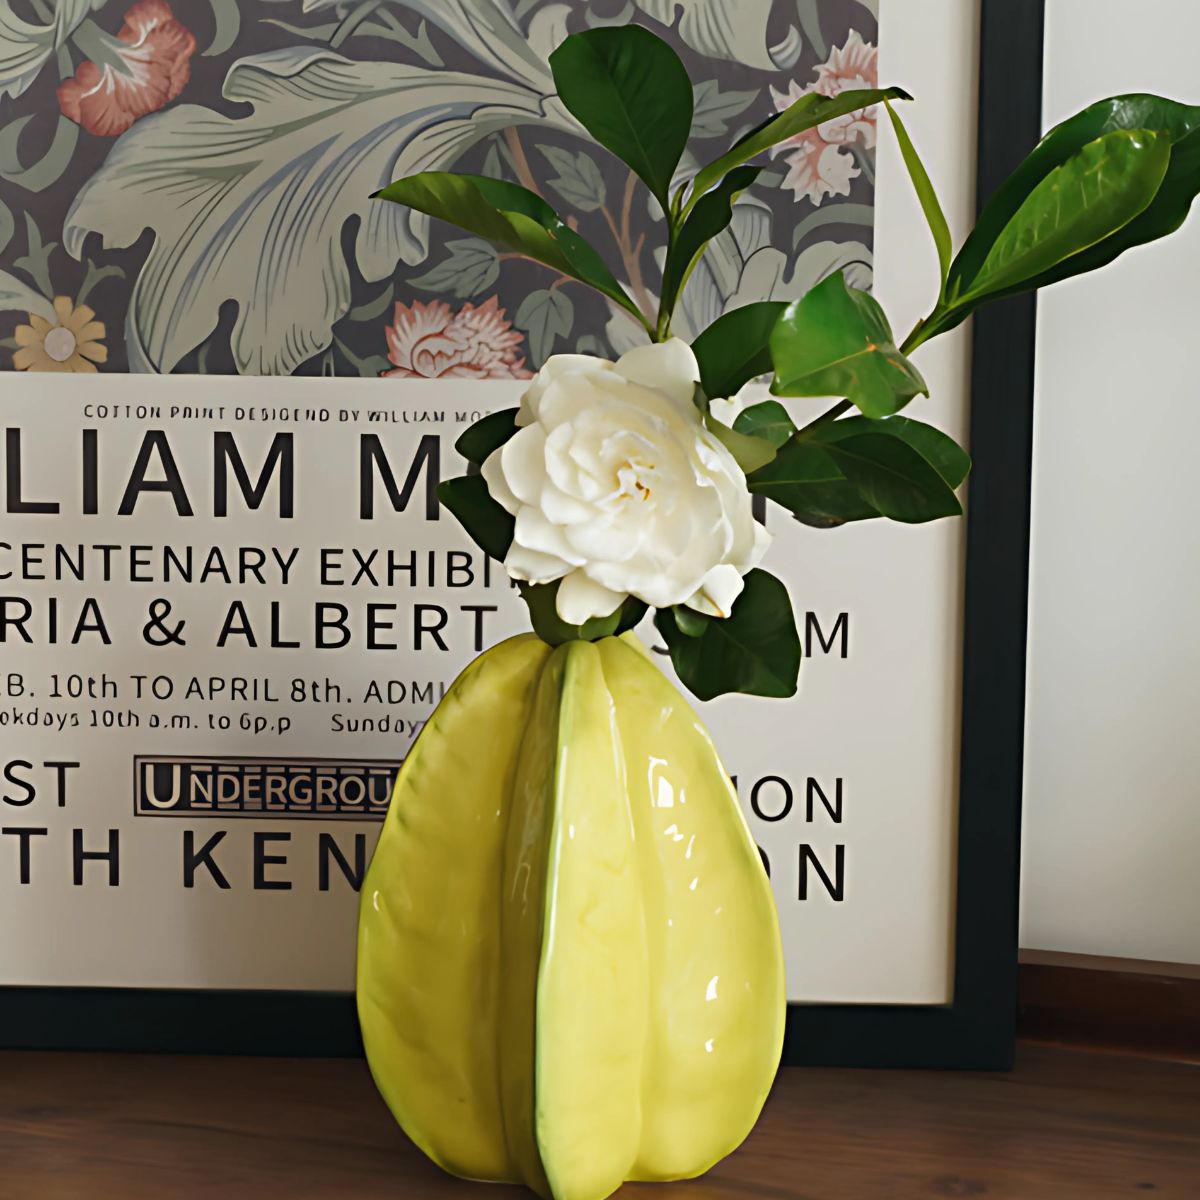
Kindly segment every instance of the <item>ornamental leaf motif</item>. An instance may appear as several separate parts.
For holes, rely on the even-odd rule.
[[[369,283],[389,278],[398,261],[420,262],[427,252],[428,217],[368,198],[391,179],[450,164],[468,144],[512,124],[544,121],[542,95],[518,83],[391,62],[357,63],[327,50],[295,48],[242,59],[230,71],[223,90],[224,98],[250,104],[250,115],[232,118],[198,106],[182,105],[143,120],[117,143],[101,170],[84,185],[65,220],[64,245],[77,258],[90,231],[102,234],[105,247],[128,247],[150,227],[156,239],[135,286],[126,332],[131,370],[168,372],[215,329],[221,304],[231,298],[239,306],[231,340],[235,363],[240,373],[287,374],[330,343],[332,326],[351,306],[351,275],[341,249],[342,230],[353,216],[360,220],[353,249],[357,268]]]

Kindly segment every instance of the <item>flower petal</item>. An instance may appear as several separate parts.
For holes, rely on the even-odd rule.
[[[499,462],[506,484],[516,498],[524,503],[536,505],[546,478],[545,448],[546,434],[539,425],[531,425],[520,429],[499,449]]]
[[[609,590],[594,581],[582,570],[575,570],[563,577],[556,598],[556,607],[559,617],[565,622],[572,625],[581,625],[591,618],[609,616],[626,600],[626,594]]]
[[[518,426],[528,425],[538,419],[541,398],[550,384],[562,374],[573,371],[589,372],[596,369],[613,366],[610,360],[600,359],[589,355],[564,353],[550,356],[545,362],[522,397],[516,422]]]
[[[553,556],[566,563],[577,566],[583,564],[584,558],[571,548],[560,527],[552,523],[542,511],[531,506],[523,505],[516,515],[514,538],[522,547],[543,554]]]
[[[571,569],[571,565],[554,556],[541,553],[522,546],[514,541],[506,555],[504,564],[507,572],[513,578],[532,583],[548,583],[560,578]]]
[[[81,334],[84,327],[95,318],[95,312],[89,305],[83,304],[75,308],[63,322],[65,326],[77,334],[77,336]],[[103,336],[103,327],[101,324],[101,332],[98,336]]]
[[[711,616],[722,618],[729,617],[734,602],[743,589],[745,580],[735,567],[728,564],[720,564],[709,570],[699,590],[685,602],[686,606]]]
[[[77,341],[81,343],[102,340],[106,334],[106,328],[103,322],[88,320],[79,328],[75,330]]]
[[[515,515],[520,507],[520,502],[510,489],[505,479],[501,457],[502,446],[487,457],[481,467],[481,474],[492,498],[511,514]]]
[[[636,347],[623,355],[615,365],[616,371],[629,381],[665,392],[681,404],[693,405],[694,384],[700,379],[698,363],[690,346],[680,338],[672,338],[665,342]]]

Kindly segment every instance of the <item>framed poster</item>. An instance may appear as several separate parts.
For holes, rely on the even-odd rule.
[[[460,468],[452,443],[463,424],[514,403],[531,371],[557,350],[621,353],[632,333],[604,304],[544,270],[364,197],[392,175],[450,163],[543,186],[608,248],[634,294],[653,295],[653,211],[622,170],[582,150],[548,93],[544,53],[578,23],[638,18],[674,40],[698,80],[696,143],[751,125],[814,80],[886,76],[921,86],[927,115],[912,120],[934,170],[949,161],[951,218],[965,224],[971,200],[976,15],[953,0],[888,0],[879,34],[874,3],[841,0],[802,5],[738,0],[738,22],[705,22],[670,3],[406,2],[369,13],[331,0],[279,21],[279,4],[242,4],[237,28],[206,13],[135,5],[121,18],[110,0],[0,94],[13,159],[0,187],[0,336],[3,493],[0,569],[0,1020],[6,1045],[303,1053],[354,1053],[353,959],[356,895],[398,764],[444,688],[474,653],[525,624],[507,579],[438,510],[434,485]],[[996,356],[1032,311],[1015,303],[977,324],[970,430],[976,464],[965,527],[955,526],[813,529],[777,520],[770,567],[790,584],[807,652],[801,696],[789,705],[733,697],[704,707],[772,872],[788,956],[788,1062],[1004,1066],[1012,1039],[1028,478],[1020,355]],[[837,268],[877,288],[903,318],[918,316],[933,286],[910,270],[921,221],[896,162],[880,157],[886,188],[875,205],[873,137],[848,145],[791,149],[775,158],[769,186],[746,193],[729,233],[693,277],[683,304],[689,335],[741,302],[797,296]],[[1020,24],[984,5],[980,173],[985,186],[1037,136],[1036,75],[997,125],[998,49],[1032,55]],[[165,72],[166,92],[91,91],[88,50],[102,34],[111,53],[141,37]],[[922,360],[936,397],[925,411],[954,434],[966,423],[967,334],[943,338]]]

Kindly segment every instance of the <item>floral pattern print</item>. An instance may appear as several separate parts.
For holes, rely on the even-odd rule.
[[[818,206],[825,196],[849,196],[852,181],[860,177],[862,168],[854,150],[873,151],[876,141],[875,109],[867,108],[836,118],[772,148],[771,157],[783,159],[788,169],[783,185],[799,200],[805,198]],[[877,47],[864,41],[858,30],[852,30],[844,45],[833,48],[827,61],[816,66],[816,82],[803,88],[792,79],[784,91],[771,90],[776,107],[781,110],[809,92],[832,98],[847,90],[877,87]]]
[[[389,359],[394,368],[382,373],[390,378],[532,379],[518,350],[524,339],[520,331],[514,331],[495,295],[478,308],[469,302],[455,313],[445,301],[413,302],[411,306],[396,303],[393,323],[386,331]]]
[[[96,320],[94,310],[85,304],[75,306],[68,297],[55,297],[53,307],[57,319],[53,322],[35,313],[29,314],[29,324],[17,325],[14,337],[17,348],[13,356],[13,366],[18,370],[47,372],[90,373],[107,361],[107,349],[102,340],[106,332],[104,323]]]
[[[73,76],[58,87],[58,97],[62,113],[96,136],[114,137],[126,131],[138,119],[160,109],[180,95],[190,77],[190,61],[197,45],[193,34],[178,21],[165,0],[142,0],[126,13],[123,26],[114,39],[108,39],[106,60],[103,67],[90,60],[82,62]]]
[[[556,102],[546,57],[568,32],[637,20],[675,45],[696,84],[693,134],[681,170],[693,171],[806,89],[829,94],[875,81],[876,0],[417,0],[0,0],[0,369],[330,375],[393,378],[529,378],[551,354],[574,351],[616,358],[645,338],[636,321],[578,282],[423,216],[368,199],[386,181],[422,170],[473,171],[532,187],[596,247],[642,309],[654,309],[661,278],[662,213],[625,166],[590,142]],[[784,146],[735,205],[734,219],[689,278],[674,328],[690,339],[725,310],[758,299],[793,299],[839,268],[855,286],[870,286],[875,117],[864,111],[810,132]]]

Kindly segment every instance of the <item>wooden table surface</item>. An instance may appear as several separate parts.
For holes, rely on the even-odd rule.
[[[1150,1195],[1159,1200],[1200,1198],[1200,1067],[1023,1045],[1014,1074],[786,1070],[756,1131],[740,1151],[701,1180],[681,1184],[628,1186],[619,1194],[626,1199],[729,1200],[735,1196],[774,1200],[904,1200],[928,1197],[985,1197],[989,1200],[1093,1200]],[[406,1200],[523,1197],[523,1191],[467,1184],[442,1175],[411,1147],[382,1107],[362,1061],[136,1056],[0,1052],[0,1199],[5,1200],[241,1200]]]

